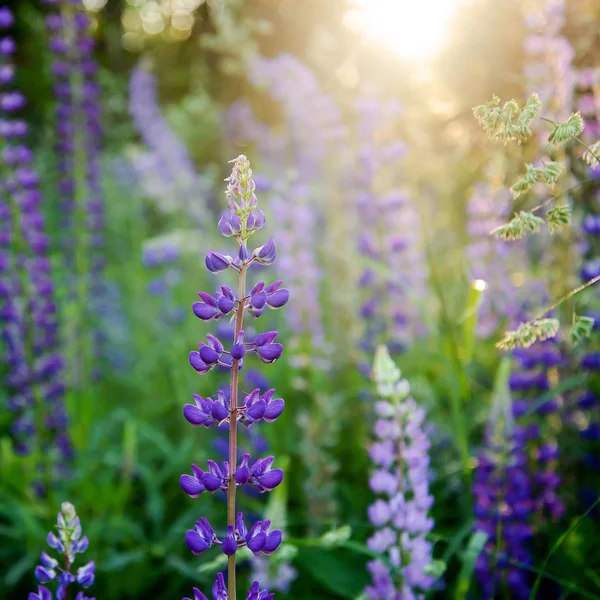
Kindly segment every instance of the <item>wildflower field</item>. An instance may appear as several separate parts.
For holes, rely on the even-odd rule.
[[[600,600],[600,193],[600,0],[22,0],[0,1],[0,600],[438,600]]]

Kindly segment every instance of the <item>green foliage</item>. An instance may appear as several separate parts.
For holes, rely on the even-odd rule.
[[[558,331],[560,325],[558,319],[547,318],[521,323],[516,330],[506,332],[503,339],[496,345],[498,349],[505,350],[512,350],[516,348],[527,348],[537,341],[542,341],[555,336]]]
[[[529,233],[536,233],[544,223],[543,219],[535,215],[531,212],[521,211],[508,223],[494,229],[491,233],[500,239],[507,241],[519,239],[524,237]]]
[[[566,123],[562,124],[555,124],[553,130],[549,136],[548,141],[553,144],[558,145],[562,144],[573,139],[580,134],[581,134],[584,128],[584,123],[580,113],[578,112],[572,114]]]
[[[565,225],[570,223],[571,219],[572,210],[569,205],[562,205],[560,206],[554,207],[547,212],[547,223],[550,233],[553,233]]]
[[[467,598],[474,569],[478,557],[484,549],[488,537],[483,531],[476,531],[471,537],[469,541],[463,557],[463,563],[458,582],[455,595],[455,600],[463,600]]]
[[[477,106],[473,110],[474,115],[488,136],[492,139],[506,142],[515,141],[520,144],[532,135],[530,127],[533,120],[539,113],[542,107],[542,103],[537,94],[532,94],[522,110],[514,99],[508,101],[501,107],[501,99],[494,95],[491,101],[486,104]]]
[[[549,161],[544,164],[543,168],[537,167],[530,163],[525,164],[526,171],[511,188],[514,199],[523,194],[529,192],[535,183],[544,181],[549,185],[553,186],[558,180],[562,173],[563,168],[560,163],[553,161]]]
[[[588,338],[592,331],[594,325],[595,319],[591,317],[574,314],[573,319],[570,336],[572,345],[574,346],[580,343],[584,339]]]
[[[523,194],[529,192],[535,183],[544,180],[545,175],[543,168],[536,167],[530,163],[525,164],[526,172],[517,181],[514,185],[510,188],[514,198],[516,198]]]

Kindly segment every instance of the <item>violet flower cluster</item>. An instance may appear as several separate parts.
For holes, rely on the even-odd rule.
[[[597,447],[600,441],[600,401],[597,394],[598,375],[600,371],[600,352],[594,335],[587,345],[579,363],[579,369],[589,375],[588,387],[577,395],[575,406],[570,407],[569,421],[579,432],[585,446],[584,461],[585,465],[596,473],[600,471],[600,461],[598,457]],[[600,275],[600,205],[598,201],[600,193],[596,190],[591,198],[585,198],[588,211],[583,218],[582,229],[584,240],[584,245],[582,249],[583,263],[580,272],[580,277],[584,283]],[[597,291],[590,293],[590,304],[594,311],[587,311],[588,315],[595,319],[593,328],[595,335],[600,325],[600,312],[598,312],[598,300]],[[595,500],[597,494],[590,489],[584,492]]]
[[[203,225],[206,220],[207,197],[210,192],[205,181],[197,174],[195,166],[184,144],[178,137],[163,114],[160,106],[156,88],[156,79],[149,64],[141,63],[134,68],[130,76],[129,89],[129,110],[136,128],[146,149],[132,156],[132,162],[141,192],[156,203],[158,209],[167,214],[180,210],[190,217],[196,225]],[[189,202],[190,197],[201,198],[193,203]]]
[[[370,600],[401,600],[422,599],[435,582],[435,578],[427,572],[432,562],[432,546],[427,537],[435,524],[428,514],[433,504],[433,498],[429,492],[428,476],[430,443],[422,427],[426,415],[409,396],[409,385],[393,362],[385,346],[380,346],[377,351],[373,371],[379,399],[374,406],[378,417],[374,429],[376,440],[368,451],[376,468],[369,483],[374,493],[383,495],[368,508],[369,521],[378,529],[368,540],[367,545],[370,549],[385,555],[394,567],[393,571],[381,560],[371,561],[368,565],[373,583],[364,591]]]
[[[57,349],[57,326],[51,263],[48,256],[49,240],[41,207],[42,199],[38,176],[32,166],[33,154],[25,142],[29,126],[17,115],[26,104],[25,96],[13,86],[15,69],[12,57],[16,49],[14,39],[5,33],[14,24],[14,16],[8,7],[0,7],[0,298],[0,332],[3,348],[2,359],[5,369],[5,379],[9,392],[8,408],[15,414],[12,430],[18,453],[25,454],[31,451],[34,444],[46,459],[54,455],[53,448],[57,449],[60,460],[70,458],[72,450],[66,431],[67,419],[63,403],[63,360]],[[43,488],[52,478],[50,464],[40,465],[43,482],[38,482],[38,491],[43,493]]]
[[[277,331],[264,332],[249,339],[244,334],[244,317],[246,313],[257,318],[264,310],[280,308],[288,302],[289,294],[279,281],[269,284],[261,281],[246,291],[246,272],[252,264],[271,265],[276,257],[276,246],[272,239],[252,251],[247,248],[248,239],[265,225],[264,213],[258,208],[250,162],[242,155],[235,159],[231,176],[227,180],[228,211],[219,219],[218,232],[225,237],[235,239],[238,245],[237,255],[233,257],[213,251],[207,253],[205,263],[209,272],[216,273],[230,269],[238,274],[238,292],[223,284],[214,295],[199,292],[200,300],[192,305],[193,313],[203,321],[218,321],[227,317],[235,322],[233,344],[227,349],[217,336],[207,334],[206,342],[200,342],[197,350],[189,353],[189,363],[200,374],[205,374],[218,365],[231,370],[231,384],[229,396],[219,390],[212,399],[194,395],[194,404],[184,405],[184,417],[193,425],[209,428],[221,424],[229,424],[229,460],[218,463],[209,459],[206,470],[192,464],[192,474],[181,475],[181,487],[193,499],[205,492],[223,491],[227,497],[227,525],[225,535],[218,536],[206,518],[202,517],[186,535],[186,544],[195,555],[200,554],[217,544],[228,557],[228,582],[226,587],[223,575],[218,575],[213,591],[213,599],[236,598],[236,551],[245,545],[255,555],[271,555],[282,542],[282,531],[271,528],[269,519],[247,524],[242,513],[236,511],[236,488],[249,485],[261,492],[270,491],[279,485],[283,478],[283,469],[273,468],[274,457],[253,459],[246,453],[238,463],[237,436],[238,421],[247,427],[263,420],[271,423],[280,416],[284,408],[284,400],[275,397],[275,391],[255,389],[240,402],[239,389],[239,373],[248,357],[254,354],[262,363],[271,364],[281,356],[284,347],[276,341]],[[273,598],[266,590],[261,592],[256,581],[247,595],[248,600]],[[202,593],[194,588],[194,600],[206,599]]]
[[[400,115],[400,108],[394,103],[386,103],[375,97],[366,96],[359,99],[356,106],[358,115],[357,126],[358,152],[353,187],[356,191],[356,220],[361,223],[357,249],[366,264],[357,282],[363,297],[359,313],[366,325],[360,347],[371,356],[379,343],[386,343],[392,352],[402,350],[422,329],[417,300],[424,298],[427,270],[421,248],[419,215],[413,203],[401,189],[398,174],[402,172],[402,161],[406,154],[406,146],[402,141],[385,134]]]
[[[87,589],[93,584],[95,577],[95,562],[91,561],[74,571],[74,565],[77,554],[82,554],[88,549],[89,543],[87,536],[83,536],[80,521],[72,504],[66,502],[61,505],[61,512],[58,513],[57,526],[58,533],[50,532],[47,537],[47,543],[55,552],[59,558],[54,558],[45,552],[41,552],[40,563],[35,569],[35,577],[40,584],[37,593],[30,593],[27,600],[67,600],[70,590],[75,584]],[[95,600],[86,597],[84,591],[79,591],[74,600]],[[52,582],[56,584],[55,595],[46,586]]]
[[[319,263],[323,256],[332,260],[335,253],[322,245],[324,239],[334,239],[333,223],[328,225],[328,236],[323,235],[328,212],[332,207],[332,194],[337,193],[330,185],[337,186],[326,160],[332,156],[337,156],[346,138],[346,130],[339,112],[331,96],[323,92],[318,79],[310,68],[291,55],[284,54],[271,58],[259,58],[252,63],[249,72],[250,83],[265,91],[282,108],[282,121],[279,127],[267,127],[255,121],[250,105],[238,103],[231,110],[236,123],[243,122],[243,126],[236,132],[246,140],[256,144],[260,160],[271,170],[266,174],[269,188],[269,207],[282,230],[280,249],[279,273],[286,273],[286,281],[296,300],[289,311],[288,321],[297,345],[309,346],[321,354],[321,360],[312,357],[311,364],[325,366],[329,349],[324,324],[322,291],[326,282],[324,270]],[[325,190],[325,196],[319,197],[320,190]],[[341,313],[339,302],[335,313]],[[339,269],[336,274],[339,282],[341,273]],[[340,221],[338,211],[335,217]]]
[[[104,339],[99,328],[93,330],[93,340],[84,340],[83,323],[86,318],[94,315],[102,303],[104,291],[105,245],[105,211],[101,177],[100,153],[103,133],[99,100],[100,87],[97,81],[98,66],[93,56],[95,43],[91,33],[92,23],[80,0],[43,0],[52,10],[46,17],[46,28],[49,39],[49,49],[53,56],[52,68],[54,95],[56,99],[55,120],[55,146],[59,179],[57,183],[60,213],[62,217],[61,229],[65,235],[63,242],[67,266],[77,274],[72,280],[72,288],[78,307],[78,320],[72,332],[81,345],[71,344],[77,352],[76,360],[84,362],[77,368],[77,377],[85,378],[92,362],[87,356],[89,344],[92,351],[101,355]]]
[[[556,375],[556,369],[564,362],[556,339],[550,339],[514,353],[519,369],[510,373],[509,386],[513,396],[513,413],[526,439],[527,465],[531,482],[531,492],[532,508],[536,517],[531,524],[538,528],[545,519],[557,520],[564,514],[564,505],[558,495],[561,479],[557,472],[559,449],[548,416],[561,413],[562,405],[558,396],[542,403],[538,402],[539,396],[550,390],[550,378]]]
[[[531,585],[530,573],[514,563],[532,564],[531,543],[533,531],[530,521],[534,508],[531,498],[532,486],[528,472],[527,437],[525,431],[517,427],[508,435],[498,435],[494,428],[488,430],[484,446],[479,455],[473,484],[475,531],[482,531],[487,537],[483,552],[478,556],[475,568],[476,576],[483,589],[483,596],[490,599],[501,597],[505,587],[515,600],[525,600],[529,597]]]
[[[553,399],[540,403],[538,397],[549,389],[549,382],[562,362],[562,357],[555,340],[549,340],[514,353],[520,369],[509,373],[506,369],[505,388],[496,393],[496,401],[502,405],[493,408],[485,439],[485,444],[479,456],[473,487],[475,522],[475,530],[485,533],[487,540],[483,551],[476,564],[476,574],[487,598],[503,597],[505,587],[516,600],[529,598],[532,581],[531,572],[526,569],[532,562],[533,534],[540,532],[547,519],[555,520],[563,516],[564,506],[558,495],[561,480],[557,473],[558,446],[552,435],[548,422],[543,417],[559,410],[560,402]]]

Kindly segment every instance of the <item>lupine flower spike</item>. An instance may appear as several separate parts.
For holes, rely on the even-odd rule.
[[[18,454],[28,454],[36,444],[44,458],[39,465],[40,480],[35,483],[36,492],[43,494],[53,476],[51,464],[57,457],[61,463],[71,458],[72,449],[67,433],[67,418],[64,406],[63,359],[58,350],[57,306],[55,302],[53,271],[49,256],[50,241],[42,208],[43,202],[39,177],[33,166],[33,154],[25,141],[30,128],[19,114],[26,105],[26,98],[15,86],[15,65],[13,57],[16,47],[13,37],[8,35],[15,22],[13,14],[6,5],[0,8],[0,148],[0,287],[0,335],[1,343],[0,362],[3,369],[3,385],[8,395],[7,407],[15,416],[11,431],[15,440],[15,449]]]
[[[370,480],[370,487],[376,493],[385,497],[377,499],[369,508],[368,513],[371,523],[379,530],[366,542],[369,548],[386,556],[395,568],[394,572],[381,560],[372,561],[367,565],[372,577],[372,584],[364,590],[369,600],[387,600],[393,598],[422,598],[422,593],[432,587],[436,579],[428,572],[432,564],[432,548],[427,536],[435,524],[428,514],[433,502],[428,483],[429,441],[422,429],[424,413],[409,395],[409,386],[392,360],[385,346],[380,346],[376,353],[373,374],[379,398],[375,406],[378,417],[374,429],[377,440],[368,451],[376,468]]]
[[[66,502],[61,505],[61,512],[58,513],[57,524],[58,536],[53,532],[48,533],[47,542],[59,557],[59,559],[53,557],[45,552],[41,552],[40,565],[36,566],[34,573],[35,577],[40,584],[47,584],[54,581],[57,585],[55,596],[56,600],[64,600],[68,597],[71,586],[78,585],[86,589],[93,584],[95,576],[95,562],[91,561],[73,571],[73,566],[77,555],[86,551],[89,544],[87,536],[82,536],[82,531],[79,519],[72,504]],[[54,596],[46,586],[40,585],[37,593],[30,593],[27,600],[53,600]],[[79,591],[74,600],[94,600],[86,597],[83,591]]]
[[[246,273],[251,264],[271,265],[276,258],[276,246],[273,239],[250,252],[247,247],[250,236],[265,225],[265,218],[258,206],[249,160],[242,155],[235,159],[231,176],[227,180],[228,210],[219,221],[218,230],[224,237],[236,239],[238,250],[234,257],[209,250],[204,263],[211,273],[232,269],[238,273],[238,295],[228,286],[221,286],[214,296],[203,292],[198,293],[201,300],[192,305],[193,313],[203,321],[217,320],[227,315],[235,324],[233,344],[229,349],[213,334],[206,335],[206,342],[200,342],[197,350],[189,353],[189,364],[200,374],[204,374],[218,365],[231,370],[231,382],[229,398],[222,390],[217,392],[215,400],[194,395],[194,404],[185,405],[183,411],[185,419],[195,426],[209,427],[227,423],[229,427],[229,460],[219,464],[209,459],[207,471],[195,465],[191,466],[192,474],[181,475],[181,488],[193,499],[205,492],[212,493],[222,490],[227,496],[227,524],[225,534],[219,537],[204,516],[186,534],[185,540],[189,549],[197,556],[217,543],[228,558],[228,586],[220,572],[212,590],[213,600],[236,600],[236,551],[246,545],[255,556],[272,554],[282,542],[282,531],[271,529],[269,520],[259,521],[247,526],[242,513],[236,511],[236,487],[250,485],[260,493],[272,490],[283,481],[283,469],[272,468],[274,456],[256,460],[245,453],[239,465],[237,458],[237,421],[249,427],[259,420],[274,421],[283,412],[284,400],[274,398],[275,391],[256,389],[239,402],[239,373],[248,357],[255,354],[262,363],[271,364],[281,356],[284,347],[276,341],[277,331],[263,332],[250,339],[244,334],[244,317],[247,312],[256,318],[268,307],[276,309],[286,304],[290,293],[277,281],[269,285],[262,281],[246,292]],[[247,600],[270,600],[273,596],[266,591],[261,591],[256,581],[248,593]],[[194,589],[194,600],[207,600],[198,589]]]

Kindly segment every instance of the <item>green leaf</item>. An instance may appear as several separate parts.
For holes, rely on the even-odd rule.
[[[354,598],[357,592],[369,584],[369,579],[363,563],[351,560],[351,555],[344,553],[342,558],[336,554],[322,550],[312,549],[300,549],[296,562],[300,567],[324,588],[330,592],[334,598]]]
[[[534,184],[545,179],[545,173],[544,169],[537,167],[530,163],[526,163],[525,166],[526,171],[510,189],[514,198],[516,198],[523,194],[529,192]]]
[[[456,588],[455,595],[455,600],[464,600],[467,596],[470,587],[470,583],[477,558],[481,553],[487,541],[488,537],[484,532],[476,531],[471,537],[463,556],[463,562]]]
[[[566,205],[562,205],[550,209],[547,214],[547,225],[551,234],[565,225],[570,223],[572,211],[570,206]]]
[[[542,573],[545,569],[551,556],[556,552],[568,537],[579,525],[600,503],[600,496],[585,512],[574,521],[570,528],[559,537],[547,555],[543,563],[536,579],[530,595],[529,600],[535,600],[537,596],[537,592],[541,583]]]
[[[571,342],[574,347],[584,339],[590,336],[595,322],[594,318],[587,316],[582,316],[575,314],[573,316],[573,322],[571,330]]]
[[[473,353],[479,312],[486,288],[486,282],[482,280],[477,280],[472,282],[467,299],[467,303],[462,328],[462,345],[461,360],[465,366],[471,362]]]
[[[568,141],[579,135],[584,130],[584,123],[582,118],[580,112],[572,114],[566,123],[555,125],[553,130],[549,136],[548,141],[553,144],[559,145]]]
[[[528,232],[535,233],[539,231],[540,226],[544,224],[544,220],[530,212],[525,211],[521,211],[508,223],[494,229],[491,233],[500,239],[507,241],[523,238]]]
[[[345,525],[337,529],[331,530],[322,535],[320,539],[322,546],[327,548],[331,548],[342,545],[346,542],[351,539],[352,530],[349,525]]]

